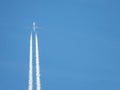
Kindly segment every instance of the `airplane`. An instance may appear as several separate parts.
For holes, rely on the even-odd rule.
[[[35,22],[33,22],[33,28],[32,26],[34,33],[37,27]]]

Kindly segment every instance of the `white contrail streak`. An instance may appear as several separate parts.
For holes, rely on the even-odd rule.
[[[32,90],[33,89],[32,82],[33,84],[32,75],[32,34],[31,32],[30,39],[30,55],[29,68],[29,83],[28,90]]]
[[[41,90],[40,85],[41,87],[40,82],[40,72],[39,59],[39,52],[38,48],[39,50],[38,45],[38,40],[37,33],[35,33],[35,37],[36,49],[36,90]]]

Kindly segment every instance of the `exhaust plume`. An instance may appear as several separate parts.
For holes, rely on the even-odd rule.
[[[36,50],[36,90],[41,90],[40,85],[41,87],[40,82],[40,72],[39,59],[39,52],[38,48],[39,50],[38,45],[38,40],[37,33],[35,33],[35,38]]]
[[[32,85],[33,80],[32,79],[32,34],[31,32],[30,39],[30,55],[29,59],[30,57],[29,66],[29,83],[28,90],[32,90],[33,86]]]

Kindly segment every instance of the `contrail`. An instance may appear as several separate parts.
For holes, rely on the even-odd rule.
[[[37,33],[35,33],[35,37],[36,49],[36,90],[41,90],[40,85],[41,87],[40,82],[40,72],[39,59],[39,52],[38,48],[39,50],[38,45],[38,40]]]
[[[28,90],[32,90],[33,89],[32,82],[33,82],[32,77],[32,34],[31,32],[30,39],[30,55],[29,68],[29,83]]]

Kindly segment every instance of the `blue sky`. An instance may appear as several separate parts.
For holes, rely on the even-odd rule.
[[[0,90],[27,90],[28,86],[28,74],[29,52],[29,40],[32,24],[34,20],[41,29],[37,31],[38,33],[39,41],[41,76],[41,86],[42,90],[120,90],[120,0],[18,0],[20,1],[14,0],[0,0],[0,61]]]

